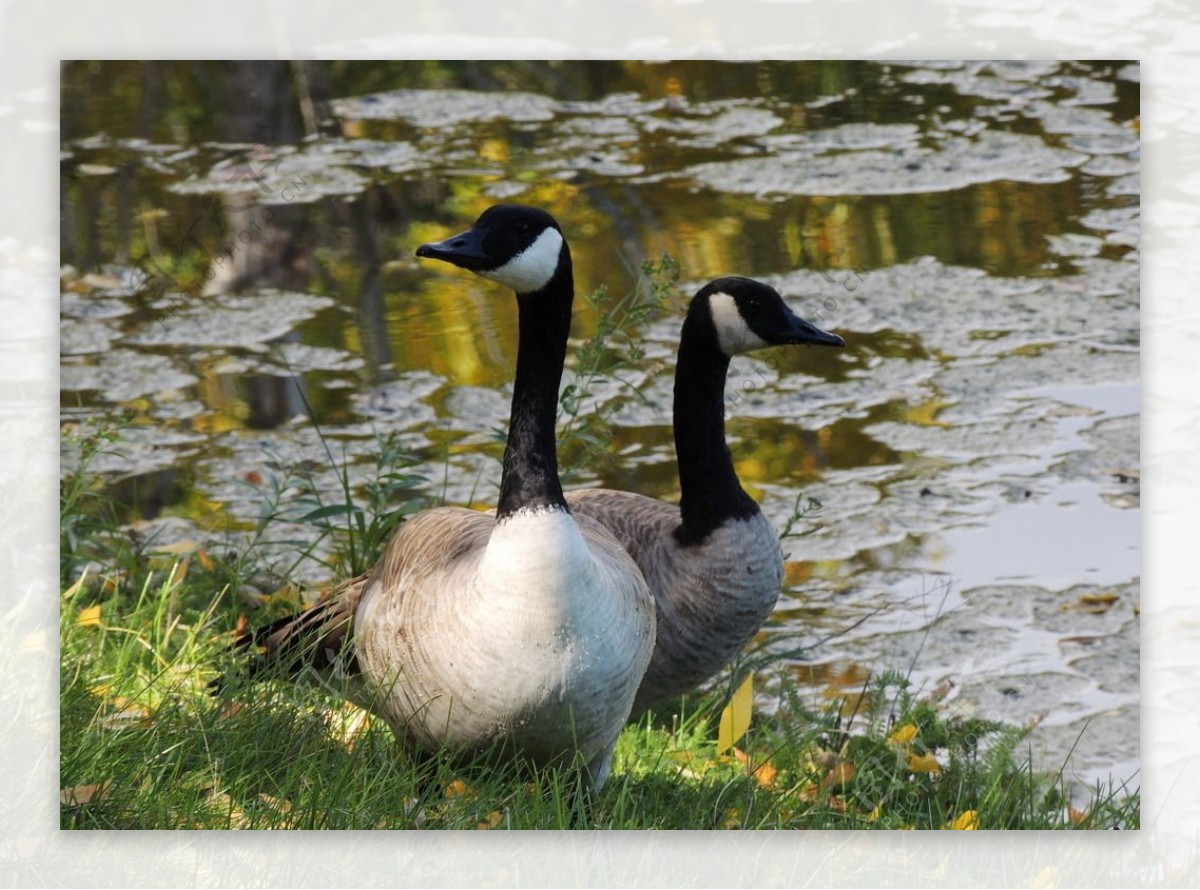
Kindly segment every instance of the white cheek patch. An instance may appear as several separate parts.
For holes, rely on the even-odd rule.
[[[547,285],[556,271],[563,242],[562,234],[554,228],[546,228],[530,246],[497,269],[479,272],[481,276],[506,286],[521,294],[539,291]]]
[[[741,314],[733,297],[725,292],[713,293],[709,298],[710,311],[717,337],[719,347],[725,355],[732,356],[760,349],[770,345],[750,329]]]

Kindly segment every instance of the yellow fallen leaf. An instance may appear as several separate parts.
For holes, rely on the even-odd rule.
[[[853,763],[844,761],[836,764],[825,779],[825,783],[830,786],[846,784],[852,779],[855,773],[855,769]]]
[[[262,604],[281,604],[286,607],[295,609],[302,608],[307,605],[304,598],[304,587],[294,581],[290,581],[285,583],[273,592],[263,598]]]
[[[778,771],[768,759],[754,769],[752,774],[760,787],[769,788],[774,787]]]
[[[150,724],[151,712],[144,707],[129,702],[119,697],[113,701],[114,709],[98,718],[98,725],[105,729],[120,730],[134,725],[146,726]]]
[[[948,827],[951,830],[978,830],[978,818],[976,810],[966,810],[955,819]]]
[[[270,807],[275,810],[282,813],[287,813],[291,811],[292,807],[291,801],[274,797],[264,792],[259,792],[259,798]]]
[[[101,605],[95,605],[82,610],[77,617],[76,624],[80,626],[101,626]]]
[[[736,747],[732,749],[735,758],[747,768],[747,773],[752,776],[761,787],[773,787],[778,771],[768,759],[756,766],[753,765],[751,757]]]
[[[185,578],[190,567],[190,558],[186,557],[171,567],[170,573],[168,579],[168,583],[175,584],[181,583]]]
[[[102,783],[78,785],[67,788],[60,789],[60,806],[69,807],[80,806],[94,801],[99,803],[107,795],[111,785],[110,781],[100,782]]]
[[[466,783],[460,779],[455,779],[447,785],[444,790],[444,794],[447,798],[466,794],[469,789]]]
[[[889,736],[888,741],[902,745],[908,744],[917,736],[917,729],[914,724],[908,723],[898,728]]]
[[[371,715],[366,711],[348,703],[339,710],[330,712],[331,734],[340,740],[347,750],[353,751],[364,733],[371,724]]]
[[[204,802],[208,811],[213,815],[208,818],[223,817],[227,819],[230,828],[251,828],[255,827],[253,820],[249,819],[242,808],[237,805],[231,795],[224,791],[212,790],[206,794]],[[193,826],[188,824],[187,816],[182,816],[179,828],[200,827],[210,828],[215,826],[206,819]],[[279,823],[275,827],[285,827],[284,823]]]
[[[504,816],[498,811],[491,811],[485,817],[485,821],[478,823],[477,829],[482,830],[486,830],[494,828],[502,822]]]
[[[931,773],[940,771],[940,767],[936,759],[932,753],[927,753],[923,754],[910,754],[907,761],[907,768],[913,772]]]
[[[205,549],[201,548],[195,554],[203,569],[208,572],[213,572],[215,567],[213,559]]]
[[[747,677],[734,693],[730,701],[721,713],[716,751],[720,755],[734,746],[748,730],[751,720],[753,697],[753,675],[747,675]]]

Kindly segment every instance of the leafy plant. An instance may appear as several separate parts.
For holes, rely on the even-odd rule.
[[[790,538],[803,537],[814,533],[820,526],[810,526],[801,531],[794,531],[799,521],[820,510],[823,506],[820,500],[806,495],[802,491],[798,491],[791,511],[779,535],[781,542]]]
[[[306,510],[296,520],[311,524],[325,532],[338,534],[342,547],[337,550],[339,562],[330,566],[339,577],[352,577],[370,569],[379,558],[392,534],[404,518],[428,507],[428,497],[420,489],[429,482],[427,477],[409,471],[421,461],[403,445],[399,434],[391,433],[377,439],[378,446],[370,477],[362,486],[365,499],[356,498],[349,467],[345,461],[335,463],[328,441],[321,435],[327,454],[336,467],[342,499],[335,503],[326,503],[318,487],[310,483],[299,504]]]
[[[119,434],[120,426],[129,420],[100,418],[64,428],[61,443],[64,461],[73,467],[63,475],[60,484],[60,583],[64,586],[70,583],[79,569],[96,558],[115,556],[114,549],[123,549],[121,562],[128,562],[129,548],[119,548],[123,542],[113,504],[105,494],[103,480],[91,472],[94,461],[100,455],[110,451]],[[98,538],[106,538],[106,547],[100,547]]]
[[[679,272],[678,266],[668,254],[656,259],[644,260],[633,287],[620,298],[614,298],[604,286],[586,297],[597,318],[596,329],[574,352],[574,376],[560,394],[561,418],[558,433],[560,471],[566,482],[600,455],[610,453],[612,403],[597,403],[593,399],[595,385],[609,378],[621,383],[634,398],[644,399],[637,387],[621,376],[623,369],[641,360],[645,354],[640,342],[640,333],[643,325],[657,316],[668,302],[675,299]]]

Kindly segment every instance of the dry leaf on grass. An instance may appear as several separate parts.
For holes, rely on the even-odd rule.
[[[81,806],[93,802],[100,802],[106,797],[111,787],[111,781],[105,781],[100,783],[75,785],[68,788],[60,789],[60,806],[69,807]]]

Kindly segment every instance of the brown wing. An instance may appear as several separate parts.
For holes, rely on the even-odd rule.
[[[345,676],[357,675],[359,670],[353,651],[351,632],[353,615],[370,574],[363,573],[338,585],[319,603],[297,614],[285,617],[241,636],[229,647],[233,652],[249,653],[237,676],[251,680],[260,679],[263,675],[298,676],[311,670],[323,675],[335,671]],[[223,675],[209,685],[218,694],[229,682],[229,677]]]
[[[386,590],[402,595],[405,585],[397,582],[406,577],[410,582],[451,563],[473,548],[485,546],[495,519],[491,515],[460,508],[441,508],[423,512],[405,522],[394,534],[382,558],[371,571],[343,582],[319,603],[295,615],[285,617],[240,637],[231,646],[232,651],[250,653],[237,675],[252,681],[267,675],[297,677],[308,673],[323,681],[356,678],[361,671],[354,652],[353,621],[366,586],[378,580]],[[223,675],[209,685],[218,694],[231,679]]]

